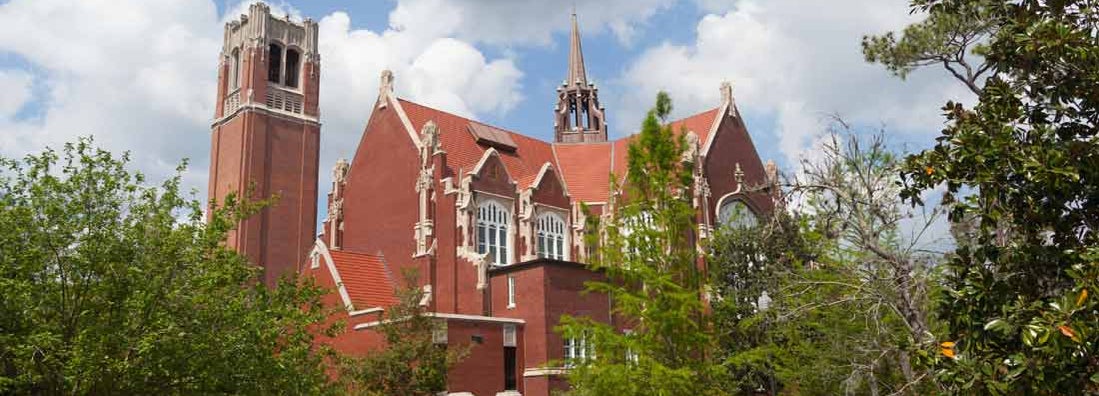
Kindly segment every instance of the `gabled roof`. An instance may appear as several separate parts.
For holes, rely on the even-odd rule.
[[[419,132],[428,121],[434,121],[439,127],[441,148],[447,153],[447,177],[472,170],[483,157],[489,146],[477,143],[477,138],[470,130],[470,124],[492,128],[499,133],[506,134],[515,144],[515,151],[498,150],[499,157],[520,188],[530,187],[544,165],[549,162],[558,170],[566,185],[566,189],[573,198],[585,202],[607,202],[610,192],[610,176],[612,172],[621,178],[625,176],[627,165],[626,160],[629,143],[636,135],[602,143],[551,143],[426,106],[404,99],[398,99],[415,130]],[[700,144],[706,142],[719,111],[719,107],[672,122],[671,126],[676,133],[682,130],[692,131],[698,135]]]
[[[388,307],[397,303],[395,282],[382,257],[374,255],[343,250],[329,250],[339,276],[354,306],[358,309],[381,307]]]
[[[488,147],[477,143],[476,138],[469,130],[470,124],[484,125],[505,133],[515,143],[516,149],[512,151],[500,150],[499,154],[509,173],[522,188],[528,187],[546,162],[554,163],[550,144],[527,136],[422,105],[403,99],[399,99],[401,105],[407,114],[415,130],[420,131],[428,121],[433,121],[437,124],[440,135],[440,145],[447,154],[448,176],[454,175],[461,171],[468,172],[474,168]]]

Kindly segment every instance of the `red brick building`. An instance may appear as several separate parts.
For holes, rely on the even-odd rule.
[[[546,395],[565,386],[559,362],[583,353],[582,340],[567,340],[552,331],[561,315],[585,316],[611,323],[608,297],[582,293],[585,282],[602,276],[584,265],[589,252],[583,237],[587,223],[582,202],[605,222],[613,218],[610,174],[624,176],[630,137],[608,140],[605,113],[594,84],[588,82],[574,15],[566,79],[555,92],[558,102],[553,114],[554,142],[547,142],[400,98],[394,90],[392,73],[382,72],[380,89],[353,159],[335,164],[327,211],[319,237],[313,238],[319,137],[318,106],[319,57],[316,52],[316,24],[307,20],[301,24],[273,17],[263,4],[252,6],[248,15],[228,24],[220,70],[217,117],[213,134],[210,193],[215,200],[254,183],[253,197],[279,193],[279,203],[244,223],[229,243],[266,268],[268,282],[301,262],[299,270],[334,290],[327,302],[346,309],[340,316],[348,322],[348,331],[328,342],[347,353],[363,353],[383,345],[371,327],[380,312],[395,302],[394,290],[402,285],[399,276],[406,267],[418,270],[428,311],[446,325],[437,342],[472,346],[471,354],[449,373],[449,393]],[[768,194],[747,194],[747,185],[771,185],[775,167],[762,165],[735,104],[730,84],[721,84],[721,102],[712,108],[674,122],[675,129],[686,131],[689,146],[683,157],[696,163],[694,197],[700,247],[712,234],[714,227],[736,211],[767,212],[773,204]]]

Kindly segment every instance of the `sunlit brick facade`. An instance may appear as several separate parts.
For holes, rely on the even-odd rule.
[[[350,354],[361,354],[385,345],[371,329],[381,311],[393,304],[405,269],[415,269],[426,296],[422,304],[446,326],[436,341],[453,345],[472,345],[471,354],[449,373],[448,393],[483,395],[543,395],[567,387],[561,363],[574,345],[553,331],[563,313],[613,323],[607,296],[583,292],[585,282],[603,277],[585,265],[590,248],[583,242],[588,215],[607,222],[612,216],[611,175],[625,176],[629,137],[613,140],[607,137],[606,113],[594,84],[588,83],[574,15],[566,77],[555,93],[558,103],[551,118],[554,142],[548,142],[442,111],[400,97],[394,90],[394,74],[383,72],[375,105],[363,113],[366,124],[353,159],[336,163],[320,233],[301,249],[301,226],[311,230],[316,213],[317,147],[319,140],[316,84],[319,76],[315,23],[298,24],[270,17],[265,6],[256,5],[245,19],[227,25],[214,136],[210,192],[216,200],[254,181],[257,195],[278,192],[284,197],[258,220],[249,220],[230,242],[273,274],[282,273],[285,263],[300,263],[299,270],[333,290],[326,302],[343,309],[337,318],[348,321],[348,330],[334,339],[320,340]],[[762,213],[772,210],[771,195],[748,187],[769,186],[775,181],[774,168],[761,163],[733,99],[731,86],[723,83],[716,107],[673,122],[674,129],[686,133],[688,148],[683,156],[696,165],[693,198],[698,226],[693,236],[702,247],[724,214],[736,209]],[[278,73],[268,72],[272,51],[281,50],[280,62],[286,64],[288,48],[301,49],[298,88],[287,87],[286,66]],[[271,91],[301,95],[301,112],[291,105],[264,102]],[[238,48],[242,55],[238,75],[231,74]],[[269,30],[275,25],[287,27],[282,36]],[[580,203],[592,209],[586,215]]]

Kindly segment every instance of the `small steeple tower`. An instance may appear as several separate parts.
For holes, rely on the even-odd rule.
[[[598,90],[593,83],[588,82],[584,63],[577,18],[574,10],[571,16],[571,23],[570,48],[566,78],[561,85],[557,88],[558,100],[555,110],[555,142],[562,143],[597,142],[607,142],[607,136],[604,110],[598,99]]]

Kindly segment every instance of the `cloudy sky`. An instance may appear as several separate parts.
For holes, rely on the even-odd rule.
[[[553,90],[566,73],[568,15],[574,5],[579,16],[589,77],[598,84],[613,137],[631,133],[659,89],[670,92],[679,117],[717,106],[721,81],[733,81],[736,100],[763,159],[773,159],[788,171],[810,149],[826,115],[836,113],[861,126],[887,126],[891,143],[910,150],[927,147],[942,125],[938,109],[947,99],[969,99],[963,87],[936,70],[918,72],[901,82],[879,66],[865,64],[858,47],[861,35],[896,30],[920,17],[908,14],[907,0],[603,0],[599,1],[487,0],[391,0],[387,1],[275,0],[270,2],[277,13],[319,21],[322,62],[322,169],[327,169],[339,157],[351,157],[377,92],[378,76],[383,68],[395,71],[398,95],[544,139],[552,139]],[[135,167],[157,179],[169,174],[184,157],[192,161],[184,180],[204,199],[208,167],[209,127],[214,112],[215,80],[224,22],[238,16],[251,1],[219,0],[0,0],[0,155],[12,157],[56,146],[82,135],[94,135],[100,145],[116,151],[131,150]],[[322,172],[321,193],[328,191],[327,172]]]

